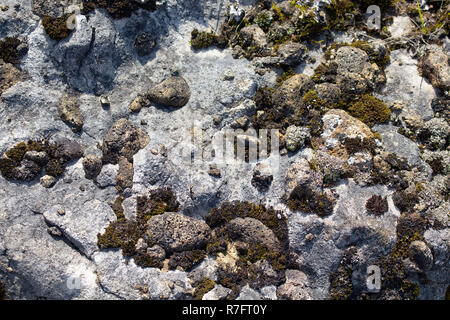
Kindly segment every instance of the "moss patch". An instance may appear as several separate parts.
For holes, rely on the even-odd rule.
[[[195,288],[193,297],[195,301],[196,300],[202,300],[203,296],[208,292],[212,290],[215,286],[215,282],[209,278],[207,277],[205,277],[199,282]]]
[[[133,12],[139,9],[143,9],[145,10],[152,11],[156,10],[156,0],[149,0],[144,2],[132,0],[84,0],[82,14],[86,15],[88,13],[92,11],[96,8],[103,8],[115,19],[130,17]]]
[[[30,140],[27,142],[21,142],[6,151],[0,159],[0,171],[3,177],[12,181],[32,181],[40,175],[42,168],[45,168],[45,174],[60,178],[64,171],[65,165],[68,161],[73,160],[72,158],[67,159],[60,150],[64,146],[58,146],[47,141],[38,141]],[[25,159],[25,154],[30,151],[45,153],[45,158],[40,160],[34,159]]]
[[[190,43],[192,47],[196,50],[207,48],[216,44],[216,42],[217,36],[212,32],[199,31],[198,29],[194,29],[191,33],[191,39]]]
[[[26,50],[20,50],[20,47],[22,43],[19,39],[15,38],[8,37],[3,40],[0,40],[0,57],[4,62],[14,64],[18,63],[20,59],[26,52]]]
[[[390,118],[391,111],[382,101],[376,98],[369,94],[365,94],[358,99],[355,103],[350,106],[348,110],[350,114],[370,126],[373,126],[374,124],[387,122]]]
[[[174,270],[180,267],[184,271],[188,271],[204,259],[206,255],[206,251],[202,250],[193,250],[191,251],[177,252],[171,255],[169,262],[169,269]]]
[[[178,210],[179,204],[175,196],[170,188],[159,188],[155,190],[151,190],[147,196],[143,196],[137,197],[137,213],[136,218],[130,219],[126,219],[122,205],[123,197],[119,196],[111,206],[118,219],[109,224],[104,233],[98,235],[97,243],[100,249],[116,248],[120,248],[125,257],[133,258],[136,264],[142,267],[152,267],[163,268],[163,259],[156,259],[152,257],[145,252],[140,252],[135,249],[139,239],[143,239],[147,229],[147,221],[153,216],[167,212],[173,212]],[[178,254],[169,261],[172,261],[171,267],[176,268],[178,262],[182,268],[190,268],[202,259],[195,259],[196,255],[192,253],[183,255]],[[154,243],[147,243],[148,248],[156,244]]]
[[[388,211],[388,203],[386,197],[384,198],[378,195],[374,195],[366,201],[366,208],[369,213],[373,214],[378,216],[383,214]]]
[[[319,193],[313,190],[308,186],[297,186],[285,200],[286,203],[289,208],[294,211],[310,212],[318,214],[320,216],[325,216],[330,214],[333,212],[335,201],[323,193]]]
[[[229,266],[228,264],[220,263],[217,273],[218,277],[217,281],[222,285],[233,290],[233,294],[229,298],[236,296],[241,288],[247,284],[253,287],[260,287],[268,285],[280,285],[284,279],[284,271],[290,263],[289,248],[286,219],[282,215],[278,216],[279,212],[270,208],[268,209],[261,205],[244,202],[235,201],[224,203],[221,207],[212,209],[209,214],[205,217],[206,222],[214,229],[207,246],[207,250],[208,254],[217,255],[220,262],[226,256],[233,256],[234,266]],[[252,218],[257,219],[274,232],[281,244],[281,250],[274,248],[269,248],[262,243],[254,241],[243,242],[229,227],[226,223],[236,218]],[[269,264],[276,274],[267,275],[260,267],[261,263]]]
[[[338,267],[336,271],[332,272],[329,277],[330,283],[329,295],[332,300],[345,300],[349,299],[352,295],[353,291],[352,276],[353,273],[352,258],[356,253],[356,247],[352,247],[345,250],[342,257]]]
[[[43,26],[48,36],[53,40],[59,41],[69,36],[73,30],[67,28],[67,21],[71,15],[69,14],[57,18],[53,18],[49,16],[43,16],[42,19]]]

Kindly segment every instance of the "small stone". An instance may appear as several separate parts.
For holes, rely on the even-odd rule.
[[[58,215],[62,216],[66,214],[64,213],[66,213],[64,208],[59,208],[57,211]]]
[[[83,116],[80,109],[79,104],[78,98],[76,97],[65,94],[60,100],[58,107],[59,115],[62,121],[71,127],[74,132],[80,132],[82,128],[84,121]]]
[[[109,163],[116,164],[121,156],[126,157],[130,163],[133,161],[133,155],[146,146],[150,141],[149,136],[141,129],[126,119],[119,119],[110,129],[107,133],[102,144],[103,158],[103,163]]]
[[[216,165],[211,165],[209,170],[208,173],[211,176],[219,178],[221,177],[221,173],[219,169],[218,169]]]
[[[164,106],[181,107],[185,106],[188,102],[191,94],[189,86],[184,78],[177,76],[171,76],[159,84],[149,90],[147,94],[149,100],[156,103]]]
[[[158,155],[158,150],[156,149],[151,149],[151,153],[154,155]]]
[[[94,179],[98,176],[101,171],[102,167],[102,161],[100,158],[93,154],[88,154],[83,160],[83,166],[85,174],[86,179]]]
[[[147,241],[159,244],[164,249],[170,253],[197,249],[205,246],[208,238],[211,231],[209,226],[202,220],[189,217],[179,213],[167,212],[163,214],[154,216],[147,222]]]
[[[138,112],[144,107],[146,107],[150,105],[150,101],[145,97],[141,95],[138,95],[133,101],[130,105],[129,108],[132,112]]]
[[[53,227],[49,227],[47,230],[50,235],[57,237],[62,237],[62,233],[60,229],[55,226],[51,226]]]
[[[52,176],[48,175],[44,175],[40,180],[41,185],[46,188],[50,188],[53,187],[56,182],[56,178]]]
[[[148,244],[145,242],[143,238],[139,238],[137,242],[136,243],[135,247],[136,251],[141,252],[146,252],[147,248],[148,248]]]
[[[228,70],[228,72],[227,70],[223,76],[222,75],[222,80],[225,81],[230,81],[234,79],[235,77],[234,73],[230,70]]]
[[[165,250],[160,246],[159,245],[155,245],[147,249],[147,255],[151,258],[159,260],[161,260],[165,258],[166,254]]]
[[[422,241],[413,241],[410,245],[410,253],[409,255],[411,260],[416,263],[419,268],[424,271],[427,271],[431,269],[433,265],[433,256],[431,251],[429,247]]]
[[[103,94],[100,98],[100,102],[103,107],[106,107],[110,105],[110,102],[108,96],[104,95]]]
[[[287,128],[285,136],[285,144],[288,151],[294,152],[303,147],[307,139],[311,138],[310,137],[309,129],[307,128],[300,127],[294,126],[292,125]]]
[[[248,126],[249,122],[249,120],[246,116],[242,116],[235,120],[235,122],[233,126],[235,128],[240,128],[244,129]]]

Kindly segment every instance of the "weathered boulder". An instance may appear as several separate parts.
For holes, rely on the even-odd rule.
[[[170,212],[155,216],[148,221],[147,226],[146,238],[147,242],[156,243],[162,247],[166,251],[170,253],[197,249],[204,247],[211,231],[209,226],[203,221],[183,215],[179,213],[173,213]]]

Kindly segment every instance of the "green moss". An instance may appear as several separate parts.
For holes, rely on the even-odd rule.
[[[390,118],[391,111],[382,101],[376,98],[369,94],[365,94],[358,99],[357,102],[351,105],[348,110],[350,114],[370,126],[373,126],[374,124],[387,122]]]
[[[265,32],[268,32],[273,20],[272,14],[269,12],[261,12],[263,13],[259,13],[255,19],[255,23]]]
[[[23,158],[25,154],[28,150],[28,146],[27,143],[23,142],[20,142],[15,146],[4,153],[8,156],[8,158],[15,162],[20,162]]]
[[[16,38],[12,38],[8,37],[3,40],[0,40],[0,57],[4,62],[14,64],[18,63],[20,59],[24,53],[19,51],[19,46],[21,45],[21,41],[20,40]]]
[[[67,28],[67,21],[71,15],[69,14],[57,18],[53,18],[49,16],[44,15],[42,18],[42,22],[45,30],[48,36],[53,40],[59,41],[69,36],[73,30]]]
[[[85,15],[92,11],[96,8],[103,8],[115,19],[120,19],[126,17],[130,17],[133,12],[139,9],[142,9],[150,11],[154,11],[156,8],[156,0],[141,1],[129,0],[83,0],[83,7],[82,14]]]
[[[276,81],[278,85],[280,85],[285,81],[292,77],[292,76],[296,75],[296,74],[292,68],[287,68],[289,69],[284,70],[282,74],[278,77],[277,77]]]
[[[64,172],[65,166],[57,159],[51,159],[47,164],[45,168],[46,174],[55,177],[60,177]]]
[[[125,219],[124,210],[122,205],[123,201],[124,200],[122,195],[119,195],[111,206],[117,218],[117,220],[121,220]]]
[[[319,35],[323,31],[323,27],[318,21],[316,14],[313,10],[304,8],[302,15],[298,19],[294,21],[294,41],[300,42],[302,41],[311,39]]]
[[[330,284],[329,295],[332,300],[347,300],[352,296],[353,292],[352,276],[353,272],[353,267],[351,261],[356,252],[356,247],[352,247],[345,250],[337,269],[337,270],[331,273],[329,278],[330,280]]]
[[[324,194],[314,191],[308,186],[297,186],[285,200],[288,207],[293,211],[311,212],[323,216],[329,215],[333,212],[335,201]]]
[[[57,147],[47,141],[36,141],[30,140],[27,142],[21,142],[6,151],[0,159],[0,171],[3,177],[9,180],[22,180],[26,178],[21,178],[16,169],[20,167],[25,154],[29,151],[44,152],[52,159],[49,161],[54,161],[59,162],[60,160],[56,151]],[[39,175],[40,170],[36,170],[35,175],[34,175],[25,179],[29,180],[33,179]],[[45,164],[40,163],[36,163],[38,169]],[[53,169],[58,166],[53,165],[50,162],[50,165]],[[61,165],[58,167],[61,168]]]
[[[203,296],[208,292],[212,290],[215,286],[215,282],[209,278],[208,277],[204,277],[197,285],[194,291],[194,295],[193,296],[195,300],[202,300]]]
[[[194,29],[191,33],[191,39],[190,43],[192,47],[196,50],[207,48],[216,44],[216,40],[217,36],[212,32],[203,32],[205,31],[200,32],[198,29]]]
[[[166,212],[174,212],[178,211],[179,204],[175,196],[170,188],[158,188],[158,189],[150,191],[148,196],[137,196],[137,215],[139,220],[147,221],[153,216],[162,214]]]
[[[169,261],[169,267],[172,271],[180,267],[183,271],[188,271],[191,269],[205,258],[206,254],[205,250],[193,250],[191,251],[177,252],[171,255]]]
[[[311,90],[304,94],[303,99],[304,104],[316,110],[323,111],[327,107],[327,103],[322,99],[319,96],[316,91],[312,90]]]
[[[326,11],[329,17],[328,29],[332,30],[341,31],[346,31],[346,23],[348,18],[347,15],[350,14],[355,14],[355,10],[356,10],[354,2],[347,0],[332,0],[330,4],[326,6]]]
[[[274,20],[279,21],[281,21],[285,19],[285,16],[281,10],[275,3],[273,0],[272,5],[272,10],[274,14]]]
[[[113,248],[119,248],[122,244],[122,236],[119,230],[118,226],[119,222],[115,221],[110,223],[106,229],[103,234],[98,234],[98,239],[97,243],[100,249]]]

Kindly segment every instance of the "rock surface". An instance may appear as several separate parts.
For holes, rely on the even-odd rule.
[[[396,2],[396,9],[382,10],[392,25],[369,35],[356,19],[351,27],[330,19],[325,1],[310,1],[299,9],[288,1],[230,1],[194,0],[136,1],[92,1],[83,11],[77,6],[86,1],[4,0],[0,7],[0,283],[10,299],[192,299],[199,283],[207,277],[209,285],[202,299],[444,299],[450,281],[448,176],[450,171],[448,120],[448,37],[442,33],[437,36],[420,33],[415,2]],[[364,94],[377,98],[390,109],[390,120],[371,126],[355,118],[350,108]],[[271,152],[253,162],[246,151],[239,160],[234,153],[234,137],[226,139],[231,129],[247,135],[249,143]],[[367,266],[376,265],[394,281],[383,282],[379,292],[366,292]],[[212,45],[195,51],[190,42],[193,29],[203,32]],[[426,11],[427,26],[431,27],[440,9]],[[76,12],[74,29],[67,29],[66,15]],[[363,17],[359,2],[353,2],[352,17]],[[268,136],[251,134],[254,128],[268,130]],[[220,213],[213,222],[207,219],[212,211]],[[101,234],[110,247],[98,246]],[[228,151],[219,159],[220,145]],[[239,205],[225,205],[238,200]]]

